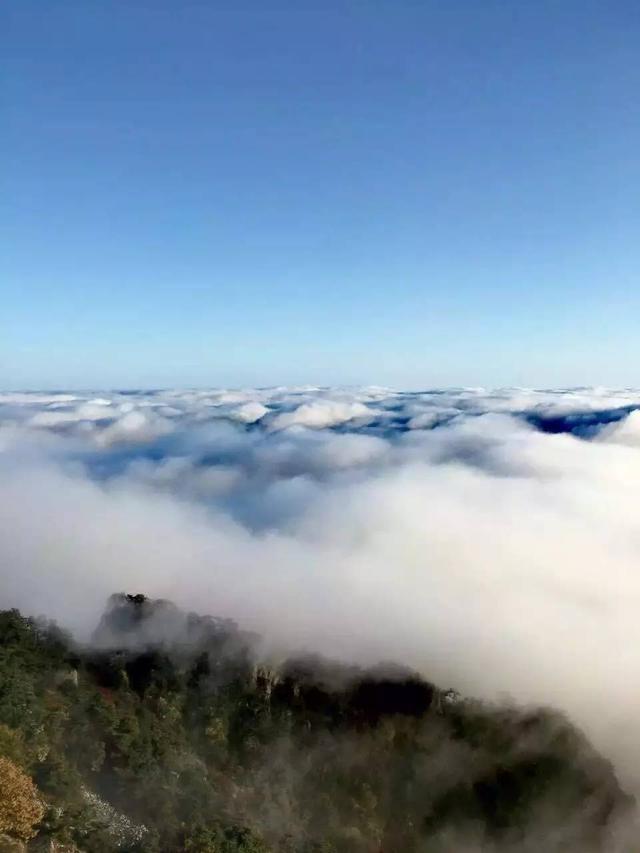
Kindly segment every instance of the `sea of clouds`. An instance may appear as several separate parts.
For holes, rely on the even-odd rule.
[[[306,649],[357,662],[392,660],[418,668],[432,681],[486,698],[550,704],[564,710],[614,762],[623,780],[638,789],[640,778],[640,391],[595,389],[553,391],[460,389],[404,393],[382,388],[330,389],[309,387],[247,390],[0,394],[0,606],[51,616],[83,636],[95,625],[110,593],[123,590],[168,598],[188,609],[230,617],[265,634],[272,650]]]

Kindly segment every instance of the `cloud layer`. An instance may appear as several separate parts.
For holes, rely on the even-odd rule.
[[[546,391],[476,389],[399,393],[379,388],[352,389],[280,388],[242,391],[173,391],[130,393],[0,395],[0,604],[48,614],[82,632],[93,626],[108,594],[120,589],[166,597],[187,608],[233,617],[264,632],[274,648],[302,647],[361,662],[390,659],[418,667],[435,681],[489,698],[507,695],[521,702],[550,703],[565,710],[615,762],[625,780],[637,786],[640,653],[640,573],[640,391],[585,389]]]

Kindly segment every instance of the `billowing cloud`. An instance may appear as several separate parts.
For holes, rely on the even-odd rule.
[[[119,589],[170,598],[183,607],[233,617],[265,633],[275,648],[305,647],[347,659],[371,662],[386,658],[414,666],[442,684],[493,699],[506,693],[521,702],[550,703],[566,711],[615,762],[624,780],[637,786],[640,653],[639,601],[640,393],[632,391],[576,390],[560,392],[462,390],[402,393],[379,389],[278,389],[251,391],[176,391],[130,394],[0,395],[0,604],[50,614],[81,632],[93,626],[108,594]]]
[[[346,423],[355,419],[364,419],[369,420],[374,416],[369,408],[362,403],[358,402],[333,401],[320,399],[304,403],[291,411],[285,411],[275,416],[270,423],[271,429],[283,429],[294,426],[299,426],[320,429]]]
[[[254,423],[262,418],[270,410],[258,401],[248,401],[231,410],[229,414],[231,418],[244,423]]]

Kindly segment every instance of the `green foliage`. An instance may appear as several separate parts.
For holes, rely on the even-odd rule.
[[[418,853],[441,849],[438,841],[454,831],[489,846],[504,839],[515,845],[534,828],[545,850],[545,831],[568,851],[599,844],[613,815],[627,804],[610,769],[566,722],[545,711],[529,715],[461,700],[446,704],[435,687],[403,672],[384,677],[336,667],[321,661],[291,663],[274,671],[254,665],[251,639],[230,623],[181,614],[168,603],[119,596],[103,620],[99,634],[104,650],[77,648],[57,627],[21,617],[16,611],[0,612],[0,755],[33,779],[46,804],[36,843],[55,842],[60,850],[100,853],[115,851],[157,853]]]
[[[183,848],[186,853],[268,853],[268,849],[261,840],[245,827],[229,826],[213,826],[198,828],[186,835],[183,840]]]

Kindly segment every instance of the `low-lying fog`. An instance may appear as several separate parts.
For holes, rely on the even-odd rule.
[[[121,590],[168,598],[186,608],[233,618],[262,632],[274,648],[312,650],[356,662],[392,660],[419,668],[428,679],[483,697],[549,704],[566,711],[614,763],[627,785],[640,784],[640,607],[640,392],[585,389],[552,392],[461,390],[401,394],[384,389],[277,389],[251,391],[0,394],[0,606],[49,615],[82,635],[95,625],[109,593]]]

